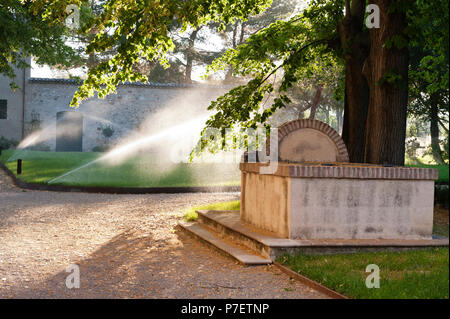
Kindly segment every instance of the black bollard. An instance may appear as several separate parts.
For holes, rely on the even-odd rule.
[[[22,172],[22,159],[18,159],[17,162],[17,175],[20,175]]]

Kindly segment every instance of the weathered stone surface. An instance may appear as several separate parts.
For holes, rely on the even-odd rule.
[[[278,129],[278,157],[279,161],[292,162],[349,162],[347,149],[339,134],[327,124],[316,120],[304,119],[293,120],[282,125]]]
[[[241,190],[241,220],[257,227],[263,230],[271,231],[282,237],[290,238],[290,231],[289,229],[291,204],[290,197],[291,195],[290,178],[282,177],[271,175],[254,174],[250,173],[242,173]]]
[[[438,172],[434,169],[396,167],[386,167],[378,165],[349,163],[348,155],[345,145],[339,135],[330,127],[324,123],[314,120],[295,120],[281,125],[278,129],[278,162],[270,163],[271,168],[277,168],[270,174],[264,174],[262,168],[270,164],[244,162],[239,165],[242,172],[241,189],[241,221],[284,238],[308,240],[325,239],[397,239],[404,240],[431,239],[433,223],[434,180],[438,178]]]
[[[291,180],[290,225],[290,238],[308,239],[313,238],[375,239],[431,239],[433,223],[433,181],[390,180],[316,179],[295,178]]]
[[[335,145],[331,139],[326,135],[316,130],[307,128],[306,129],[298,130],[292,132],[285,137],[279,144],[279,159],[282,161],[309,162],[313,162],[317,161],[322,162],[336,162],[340,159]]]
[[[433,180],[382,179],[318,178],[287,177],[246,172],[242,172],[241,220],[261,229],[273,232],[279,236],[294,239],[430,239],[432,234],[434,185]]]

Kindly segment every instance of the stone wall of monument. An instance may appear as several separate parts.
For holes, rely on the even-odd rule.
[[[132,84],[119,86],[116,94],[112,94],[103,99],[91,98],[85,101],[76,109],[70,108],[69,104],[73,95],[77,88],[76,82],[71,80],[45,79],[31,78],[27,84],[25,107],[25,134],[28,135],[40,128],[49,137],[42,143],[52,150],[55,150],[56,138],[56,117],[58,112],[65,111],[81,112],[83,116],[83,151],[90,151],[96,146],[100,146],[107,143],[113,144],[122,137],[126,136],[138,128],[156,112],[166,108],[170,109],[174,116],[185,116],[206,110],[208,104],[231,88],[223,86],[160,84]],[[114,133],[109,139],[102,134],[102,128],[109,126],[114,129]],[[154,122],[155,126],[161,126],[161,123]]]

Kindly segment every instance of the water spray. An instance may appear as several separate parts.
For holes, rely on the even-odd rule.
[[[121,146],[115,148],[104,155],[94,160],[74,169],[67,172],[48,181],[48,184],[54,183],[56,181],[75,172],[92,165],[98,162],[109,160],[115,160],[121,156],[128,156],[132,154],[142,146],[151,144],[156,142],[160,139],[171,135],[175,133],[183,134],[185,129],[190,127],[193,125],[202,125],[206,119],[206,117],[204,118],[196,119],[185,123],[168,128],[158,133],[143,137],[133,141]]]

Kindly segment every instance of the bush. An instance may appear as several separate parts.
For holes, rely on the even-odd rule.
[[[16,147],[18,144],[18,142],[12,139],[8,139],[2,136],[0,136],[0,150],[5,150],[7,149]]]
[[[449,205],[449,196],[448,198],[449,190],[449,185],[435,185],[435,196],[434,203],[448,209]]]
[[[92,147],[92,152],[105,152],[109,150],[109,146],[103,145],[105,146],[95,146],[93,149]]]
[[[43,151],[47,152],[51,151],[51,150],[50,146],[42,142],[26,148],[29,150],[36,151]]]
[[[107,138],[109,138],[113,135],[115,131],[113,127],[109,125],[102,128],[102,134]]]
[[[419,142],[418,143],[417,138],[412,138],[406,141],[406,153],[411,159],[415,159],[417,156],[417,150],[422,147],[421,146]]]

